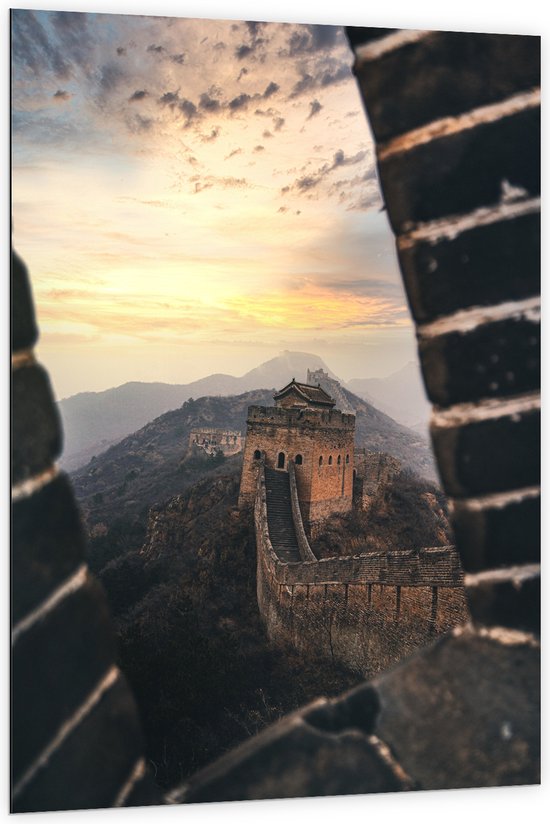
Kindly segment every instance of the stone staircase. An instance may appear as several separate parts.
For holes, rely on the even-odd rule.
[[[279,471],[265,467],[265,475],[266,497],[269,535],[274,551],[282,562],[297,562],[301,561],[292,515],[290,496],[290,488],[288,471]]]

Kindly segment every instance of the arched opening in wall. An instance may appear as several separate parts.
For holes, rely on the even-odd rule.
[[[303,458],[301,454],[297,454],[295,458],[295,464],[298,465],[302,465],[303,461]]]
[[[262,458],[261,451],[257,449],[256,449],[253,454],[253,456],[254,460],[258,460]]]
[[[332,454],[330,457],[329,455],[328,464],[332,466],[333,460]]]
[[[346,464],[349,464],[349,454],[346,455],[346,461],[345,459]]]
[[[282,469],[284,469],[285,465],[285,456],[284,452],[280,452],[278,455],[277,468]]]
[[[357,472],[355,468],[353,470],[353,478],[354,482],[356,478],[356,472]]]
[[[338,455],[337,462],[338,465],[341,465],[341,455]]]
[[[323,464],[323,458],[321,455],[319,458],[319,466],[321,467]]]

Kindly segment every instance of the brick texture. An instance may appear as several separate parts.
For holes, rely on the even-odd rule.
[[[49,379],[44,369],[37,365],[16,369],[12,375],[12,479],[15,484],[47,469],[61,453],[62,439],[59,415],[55,406]]]
[[[15,624],[41,602],[74,571],[84,558],[84,538],[79,515],[67,476],[61,475],[36,494],[15,503],[12,512],[12,619]]]
[[[503,100],[521,91],[528,90],[540,83],[540,38],[528,36],[483,34],[433,31],[418,42],[384,54],[379,60],[369,62],[355,71],[365,100],[371,125],[377,140],[382,142],[443,117],[456,116],[475,108]],[[358,33],[355,42],[361,42]]]

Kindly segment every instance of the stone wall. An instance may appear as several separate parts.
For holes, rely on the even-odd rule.
[[[294,462],[299,500],[303,518],[307,525],[320,521],[332,513],[349,511],[352,505],[353,487],[354,441],[355,417],[336,410],[323,411],[312,409],[303,410],[250,406],[248,417],[239,502],[240,507],[254,502],[256,487],[256,467],[260,456],[269,468],[277,468],[279,455],[283,453],[285,470],[290,459]]]
[[[369,452],[364,449],[356,449],[355,456],[355,472],[353,493],[355,506],[362,509],[367,510],[377,496],[383,495],[391,481],[402,469],[402,463],[389,454],[378,452]]]
[[[305,561],[300,563],[283,563],[278,558],[269,537],[264,476],[261,465],[258,472],[254,515],[257,543],[257,593],[260,612],[266,624],[269,637],[276,643],[290,644],[311,657],[319,656],[342,663],[358,672],[371,675],[383,669],[467,619],[467,611],[459,558],[454,547],[441,547],[412,551],[377,552],[349,557]]]

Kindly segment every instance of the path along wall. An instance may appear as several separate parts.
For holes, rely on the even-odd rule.
[[[289,643],[307,655],[324,657],[369,675],[384,669],[468,618],[459,557],[454,547],[379,552],[347,557],[288,563],[279,560],[269,538],[264,472],[260,467],[254,511],[257,551],[257,595],[259,608],[271,640],[278,643]]]

